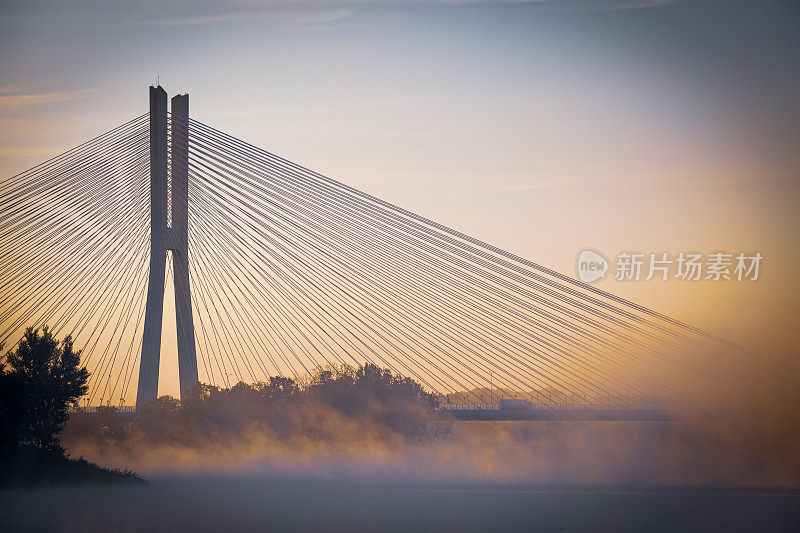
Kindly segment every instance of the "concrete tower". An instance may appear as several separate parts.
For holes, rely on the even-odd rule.
[[[136,407],[138,411],[157,397],[163,312],[166,259],[169,250],[173,256],[175,301],[180,389],[182,395],[197,383],[198,377],[188,266],[188,124],[188,95],[179,95],[172,98],[172,117],[183,117],[169,121],[172,128],[170,157],[167,148],[167,95],[163,88],[150,86],[150,178],[151,206],[151,249],[148,288]],[[168,180],[168,161],[171,173]],[[168,198],[171,209],[168,215]]]

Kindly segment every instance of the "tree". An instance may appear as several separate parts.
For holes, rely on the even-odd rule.
[[[63,453],[58,437],[68,417],[68,407],[87,392],[89,373],[86,368],[80,366],[80,351],[74,350],[72,338],[68,335],[60,343],[45,325],[41,332],[31,327],[26,330],[16,349],[7,353],[4,364],[0,364],[0,399],[2,403],[0,414],[5,444],[15,447],[28,445],[51,452]]]
[[[6,371],[6,365],[0,360],[0,443],[5,447],[12,447],[16,446],[18,442],[23,420],[16,414],[20,411],[23,404],[22,398],[24,392],[21,386],[20,380],[13,377]],[[0,353],[4,347],[0,345]]]

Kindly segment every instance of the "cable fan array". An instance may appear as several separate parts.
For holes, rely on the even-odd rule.
[[[178,293],[175,298],[191,299],[200,381],[223,386],[266,380],[275,375],[305,380],[316,368],[373,363],[414,379],[449,403],[489,402],[503,394],[545,405],[621,405],[632,401],[656,403],[693,385],[700,389],[735,345],[441,225],[286,160],[197,121],[171,115],[168,143],[170,163],[188,167],[188,175],[169,168],[168,187],[188,178],[190,294]],[[132,402],[135,392],[130,386],[140,360],[150,245],[149,174],[149,115],[143,115],[0,184],[0,340],[10,349],[28,326],[49,325],[56,336],[72,335],[92,374],[87,404]],[[168,203],[168,220],[183,206]],[[171,286],[171,262],[168,258],[167,285]]]
[[[170,143],[188,155],[190,271],[200,369],[209,382],[230,385],[233,380],[256,381],[275,375],[300,378],[321,365],[374,363],[415,379],[448,402],[490,401],[489,383],[503,393],[545,404],[603,404],[629,402],[633,394],[639,401],[656,401],[675,391],[677,384],[702,383],[708,362],[723,356],[730,343],[445,227],[269,153],[197,121],[173,116],[183,127],[174,129]]]
[[[47,326],[59,338],[71,334],[76,347],[83,350],[82,362],[92,371],[86,403],[107,403],[128,396],[131,379],[139,357],[149,244],[149,121],[145,114],[71,150],[4,181],[0,187],[0,342],[9,350],[21,338],[25,328]]]

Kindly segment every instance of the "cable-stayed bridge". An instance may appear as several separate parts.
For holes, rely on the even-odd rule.
[[[167,93],[160,87],[150,87],[150,111],[0,184],[0,342],[11,349],[27,327],[48,325],[57,336],[72,335],[92,375],[87,405],[145,405],[157,397],[165,292],[174,302],[181,392],[200,382],[226,386],[278,376],[303,379],[320,366],[373,363],[415,379],[455,411],[477,404],[497,406],[499,398],[524,399],[537,409],[654,406],[699,393],[733,345],[710,334],[478,240],[303,167],[190,118],[187,94],[173,97],[169,111]]]

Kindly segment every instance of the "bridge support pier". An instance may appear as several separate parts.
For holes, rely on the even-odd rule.
[[[189,280],[188,262],[188,126],[184,120],[171,120],[172,136],[171,178],[168,185],[167,116],[167,95],[162,87],[150,87],[150,168],[151,224],[150,266],[142,348],[140,364],[136,407],[138,411],[157,398],[162,328],[166,258],[167,251],[171,249],[173,256],[175,301],[180,389],[182,396],[197,383],[198,377]],[[172,98],[172,114],[188,120],[188,95],[180,95]],[[171,199],[171,215],[168,221],[167,198]]]

